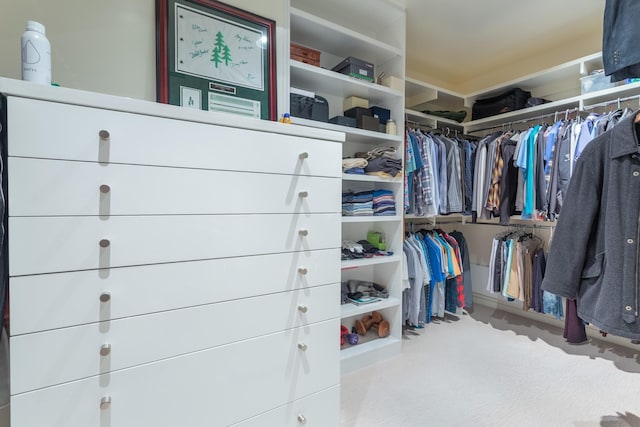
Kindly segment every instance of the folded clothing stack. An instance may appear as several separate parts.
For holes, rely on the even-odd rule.
[[[397,148],[390,146],[386,146],[384,147],[376,147],[372,149],[367,152],[356,152],[355,155],[356,158],[363,158],[369,160],[376,158],[383,157],[394,159],[397,157]]]
[[[364,170],[366,174],[371,175],[375,175],[383,177],[395,177],[401,172],[402,168],[402,163],[400,159],[393,159],[386,157],[379,157],[369,160],[368,159],[368,163]]]
[[[368,191],[354,192],[350,191],[343,192],[342,197],[342,216],[369,216],[374,214],[373,209],[373,191]]]
[[[396,177],[402,170],[402,160],[397,158],[397,151],[395,147],[377,147],[367,152],[356,152],[354,157],[364,159],[368,162],[364,169],[365,173],[368,175],[373,175],[388,178]]]
[[[394,196],[392,191],[388,190],[373,190],[373,215],[388,216],[392,216],[396,215],[395,202]]]
[[[351,174],[365,174],[365,168],[368,164],[367,160],[363,158],[344,158],[342,161],[343,172]]]

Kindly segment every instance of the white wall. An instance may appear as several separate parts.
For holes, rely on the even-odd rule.
[[[156,100],[155,0],[0,0],[0,77],[20,79],[20,38],[27,20],[35,20],[45,25],[48,38],[52,46],[52,79],[62,86],[152,101]],[[285,41],[288,46],[288,33],[283,31],[282,24],[288,29],[288,17],[285,13],[285,0],[225,0],[226,3],[276,21],[278,28],[276,36],[278,44],[276,52],[282,52],[281,43]],[[278,81],[279,102],[281,101],[283,84]],[[280,53],[277,69],[284,69]]]

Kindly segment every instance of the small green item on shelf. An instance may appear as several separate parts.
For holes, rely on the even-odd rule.
[[[466,118],[467,112],[463,110],[457,111],[439,110],[433,111],[425,110],[424,113],[427,114],[436,116],[456,121],[460,123]]]

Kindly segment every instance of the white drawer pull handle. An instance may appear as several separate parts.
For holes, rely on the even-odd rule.
[[[109,247],[110,245],[110,241],[107,239],[101,239],[99,243],[100,247],[105,248]]]
[[[297,417],[298,422],[303,425],[306,425],[307,420],[306,419],[303,414],[299,414]]]
[[[104,194],[109,193],[110,191],[110,186],[104,184],[100,186],[100,192]]]
[[[308,197],[308,192],[307,191],[303,191],[299,192],[299,198],[304,198]]]
[[[305,305],[301,305],[303,304],[299,305],[298,306],[298,310],[303,313],[307,313],[308,309],[309,308]]]
[[[110,301],[111,296],[109,292],[103,292],[100,296],[99,298],[101,302],[105,303],[109,301]]]
[[[100,348],[100,355],[103,356],[107,356],[110,354],[111,350],[111,345],[109,344],[103,344]]]
[[[300,229],[302,230],[299,230],[299,235],[302,236],[307,236],[308,234],[308,230],[304,229]]]
[[[101,140],[108,140],[110,137],[110,133],[106,130],[100,130],[99,132],[99,136]]]
[[[100,409],[104,410],[109,409],[109,408],[111,404],[111,397],[109,396],[105,396],[101,398],[100,403]]]
[[[302,351],[306,351],[308,347],[306,344],[301,342],[302,343],[298,343],[297,347]]]
[[[308,273],[308,269],[305,267],[299,267],[298,269],[298,273],[302,275],[306,275]]]
[[[306,152],[302,152],[299,156],[300,159],[303,160],[308,158],[309,156],[310,155]]]

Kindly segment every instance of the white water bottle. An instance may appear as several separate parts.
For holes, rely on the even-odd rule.
[[[45,37],[45,26],[35,21],[27,21],[26,30],[22,35],[21,39],[22,65],[22,80],[48,85],[51,85],[51,48],[49,40]]]

